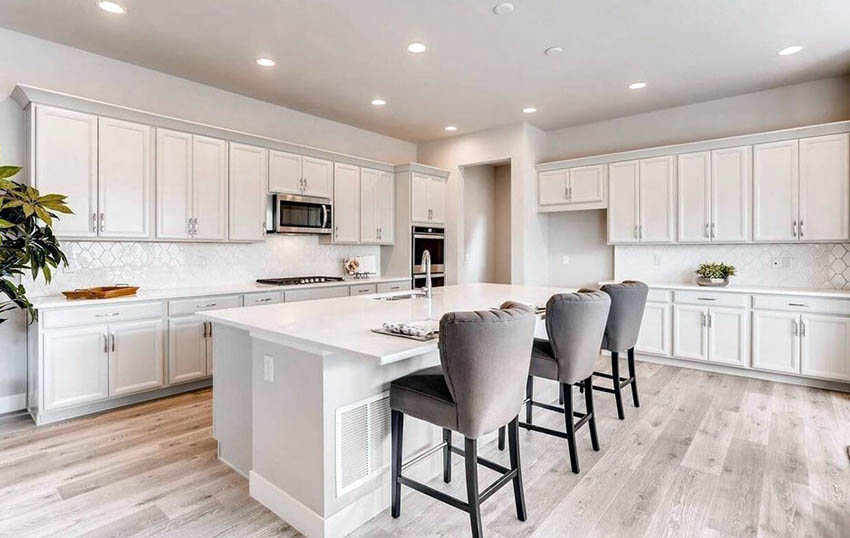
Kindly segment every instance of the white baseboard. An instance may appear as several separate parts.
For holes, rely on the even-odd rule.
[[[16,411],[23,411],[26,407],[26,394],[23,393],[4,396],[0,396],[0,414],[10,413]]]

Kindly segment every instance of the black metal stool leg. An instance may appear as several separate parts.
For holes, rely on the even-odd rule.
[[[617,352],[611,352],[612,376],[612,380],[618,415],[620,420],[624,420],[625,418],[620,382],[619,369],[619,358]]]
[[[566,433],[568,444],[572,472],[576,474],[580,473],[576,447],[575,432],[575,424],[574,419],[572,385],[561,383],[560,390],[564,400],[565,420]]]
[[[586,412],[589,416],[588,423],[592,446],[594,451],[599,451],[600,447],[597,433],[595,415],[593,400],[593,394],[592,375],[583,381],[586,408]]]
[[[520,456],[518,440],[518,417],[515,417],[508,426],[510,465],[511,470],[516,470],[516,475],[513,480],[513,486],[515,497],[517,516],[520,521],[527,521],[527,514],[522,481]]]
[[[403,439],[403,420],[404,416],[400,411],[392,410],[391,417],[391,454],[392,476],[392,504],[391,513],[393,518],[399,518],[401,509],[401,483],[398,481],[401,474]]]
[[[477,439],[465,438],[465,456],[466,478],[467,494],[472,537],[475,538],[481,538],[482,534],[482,525],[480,509],[480,501],[478,485],[477,464]]]
[[[634,407],[640,407],[640,406],[636,381],[636,376],[634,360],[634,348],[630,348],[627,353],[629,374],[631,381],[631,388],[633,400]]]
[[[451,450],[452,434],[451,430],[444,428],[443,431],[443,440],[446,444],[443,448],[443,479],[445,483],[450,483],[452,474],[451,467]]]
[[[506,428],[507,427],[503,426],[499,428],[498,433],[498,449],[502,452],[505,448],[505,432]]]
[[[526,405],[526,423],[532,424],[532,410],[533,388],[533,377],[528,375],[526,386],[526,396],[527,400]]]

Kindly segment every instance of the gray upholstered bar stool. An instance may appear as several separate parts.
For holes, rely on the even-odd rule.
[[[598,452],[599,448],[593,404],[592,375],[608,317],[611,301],[607,294],[596,290],[583,289],[575,293],[553,295],[546,304],[546,324],[548,339],[534,339],[529,376],[526,387],[526,420],[518,426],[534,431],[545,433],[567,439],[572,471],[578,474],[579,468],[575,437],[576,431],[585,425],[589,426],[592,448]],[[563,408],[533,400],[533,377],[540,377],[558,382]],[[532,406],[565,414],[565,432],[534,425],[532,421]],[[574,411],[572,389],[574,384],[580,384],[584,388],[586,411],[582,413]]]
[[[390,383],[390,404],[392,411],[392,517],[399,518],[401,507],[401,485],[407,486],[469,513],[473,538],[482,536],[480,504],[508,482],[513,482],[517,516],[522,521],[527,520],[521,474],[517,427],[519,409],[523,400],[523,386],[528,373],[536,316],[528,306],[508,302],[499,310],[447,313],[441,318],[439,346],[441,365],[408,375]],[[467,498],[466,502],[402,475],[404,469],[441,448],[443,453],[443,480],[448,483],[451,479],[451,452],[465,457]],[[402,464],[403,424],[406,414],[443,428],[443,443]],[[477,441],[479,437],[509,423],[510,469],[477,456]],[[477,463],[502,474],[493,484],[479,493]],[[451,431],[457,431],[465,437],[464,450],[451,444]]]
[[[625,417],[621,390],[630,384],[634,406],[639,408],[639,402],[634,361],[634,350],[638,337],[648,293],[648,286],[641,282],[628,280],[618,284],[602,285],[601,290],[611,296],[611,307],[602,344],[602,349],[609,351],[611,355],[612,374],[594,371],[594,375],[612,380],[612,387],[594,386],[596,390],[614,394],[619,418],[623,421]],[[623,352],[627,352],[628,378],[620,377],[619,370],[619,354]]]

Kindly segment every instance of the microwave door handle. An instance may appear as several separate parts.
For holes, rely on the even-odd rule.
[[[322,228],[327,228],[328,226],[328,218],[329,214],[328,212],[327,205],[323,204],[322,203],[323,221]]]

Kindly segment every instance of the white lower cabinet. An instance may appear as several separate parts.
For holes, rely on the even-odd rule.
[[[168,323],[169,339],[169,383],[179,383],[194,380],[207,376],[208,349],[211,345],[208,336],[208,324],[195,316],[170,319]]]
[[[108,369],[108,329],[106,325],[87,327],[77,327],[43,331],[43,345],[44,375],[43,379],[44,401],[44,409],[48,410],[81,404],[104,399],[109,396]]]
[[[164,381],[163,324],[161,319],[114,324],[109,327],[109,396],[116,396],[155,389],[163,386]]]
[[[753,313],[753,367],[760,369],[786,373],[800,373],[800,355],[799,314],[792,312],[760,311],[756,309]]]
[[[708,355],[706,313],[706,308],[702,306],[686,305],[673,305],[674,349],[674,355],[681,358],[702,360],[706,360]]]
[[[645,307],[637,343],[635,347],[635,352],[642,353],[658,354],[667,356],[671,355],[671,306],[665,303],[647,302]]]
[[[838,316],[807,314],[802,314],[801,319],[800,331],[801,347],[801,374],[811,376],[850,381],[850,318]]]
[[[677,304],[673,306],[674,347],[673,356],[689,359],[705,360],[739,366],[749,366],[749,311],[743,308],[709,307],[698,305],[683,305]]]

